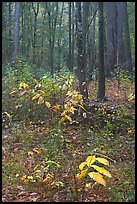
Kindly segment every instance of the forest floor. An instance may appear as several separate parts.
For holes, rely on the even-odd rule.
[[[50,121],[24,121],[16,122],[11,128],[3,129],[2,134],[2,202],[9,202],[78,202],[126,202],[135,201],[135,105],[134,100],[130,96],[134,90],[134,86],[130,83],[117,85],[117,80],[113,82],[107,82],[106,91],[106,96],[111,100],[102,102],[103,106],[108,106],[115,109],[117,113],[113,116],[113,120],[107,120],[112,117],[110,113],[102,117],[106,117],[106,124],[107,125],[103,125],[96,115],[94,118],[94,122],[89,124],[69,125],[62,127],[55,123]],[[94,182],[92,184],[89,188],[85,187],[86,183],[90,182],[89,179],[77,180],[76,175],[80,173],[79,166],[81,162],[85,161],[88,155],[95,155],[93,154],[103,155],[110,159],[109,161],[110,165],[107,169],[111,174],[113,178],[106,178],[106,187]],[[90,97],[94,100],[96,95],[96,84],[89,86]],[[45,168],[47,164],[51,164],[50,168]]]

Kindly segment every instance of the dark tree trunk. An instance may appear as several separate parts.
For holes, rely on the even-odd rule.
[[[98,9],[99,13],[99,71],[98,69],[99,73],[98,86],[98,96],[97,96],[99,100],[100,100],[104,99],[105,95],[105,81],[104,66],[104,22],[103,7],[103,2],[99,2],[98,5],[99,11]]]
[[[48,5],[48,2],[46,2],[46,6],[48,13],[48,21],[49,27],[48,25],[49,29],[49,50],[50,48],[49,58],[50,70],[52,77],[54,73],[54,50],[55,40],[56,26],[58,14],[58,2],[55,2],[56,3],[56,7],[55,16],[54,18],[51,18],[51,15],[52,13],[52,17],[53,15],[54,10],[53,10],[51,14],[51,11],[51,10]],[[54,2],[52,3],[54,4]]]
[[[117,60],[116,55],[116,3],[114,2],[107,2],[106,5],[107,22],[107,62],[108,64],[106,70],[106,75],[107,77],[111,76],[111,73],[113,73],[115,65],[116,65],[116,58]]]
[[[124,61],[124,56],[123,52],[124,54],[123,41],[123,24],[124,20],[123,16],[124,18],[123,14],[124,16],[123,9],[123,2],[118,2],[117,5],[117,65],[122,65]]]
[[[79,81],[80,93],[82,94],[83,98],[83,99],[87,99],[88,97],[88,93],[86,83],[86,79],[85,68],[83,62],[84,62],[83,57],[83,44],[82,39],[83,41],[82,29],[83,25],[82,27],[82,17],[81,6],[81,2],[76,2],[76,30],[77,40],[78,56],[77,60],[78,66],[78,75],[77,73]]]
[[[74,7],[74,2],[72,2],[72,57],[71,61],[72,65],[72,69],[73,71],[74,63],[74,48],[75,44],[74,33],[75,35],[74,30],[74,19],[75,21],[74,16],[75,16],[74,13],[75,12]]]
[[[13,62],[14,62],[18,54],[18,50],[19,38],[19,25],[20,11],[20,2],[15,2],[15,14],[14,25],[14,29],[13,44]]]
[[[9,2],[9,45],[8,58],[11,59],[12,55],[12,33],[11,28],[12,30],[11,25],[12,21],[11,14],[12,9],[11,8],[11,2]]]
[[[92,72],[95,68],[96,53],[95,40],[95,29],[96,17],[97,3],[98,2],[94,2],[93,13],[93,15],[96,15],[92,17],[94,17],[93,20],[93,25],[92,34],[91,47],[92,51],[91,52],[92,57],[91,58],[92,70],[91,70]]]
[[[72,35],[71,37],[72,33],[71,35],[71,2],[67,3],[69,4],[69,51],[68,64],[68,68],[71,72],[72,70],[72,43],[71,39]]]
[[[124,12],[124,25],[125,41],[126,55],[126,59],[127,69],[130,73],[131,75],[132,73],[132,58],[131,54],[130,39],[129,28],[128,21],[128,17],[127,6],[127,2],[123,2]]]
[[[35,65],[36,62],[37,51],[36,53],[37,46],[37,18],[39,10],[39,3],[37,3],[36,7],[36,9],[34,4],[32,1],[32,6],[34,13],[34,26],[33,41],[33,62]]]
[[[86,66],[87,62],[86,58],[87,60],[86,44],[86,41],[87,37],[86,39],[87,35],[88,23],[88,18],[89,6],[89,2],[83,2],[83,19],[82,32],[82,36],[83,40],[82,38],[83,53],[83,66],[85,70],[85,74],[86,72]]]
[[[60,63],[62,62],[60,62],[61,58],[61,47],[60,43],[62,35],[61,33],[62,25],[62,20],[64,8],[64,2],[62,2],[62,8],[60,16],[59,27],[59,32],[58,45],[58,61],[57,70],[59,71],[61,67]]]

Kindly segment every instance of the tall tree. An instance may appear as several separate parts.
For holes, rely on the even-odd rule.
[[[74,63],[74,54],[75,40],[75,21],[74,23],[75,19],[75,11],[74,2],[72,2],[72,69],[73,71]]]
[[[39,10],[39,2],[36,3],[36,6],[34,2],[32,2],[32,6],[34,13],[34,26],[33,41],[33,62],[35,65],[36,61],[36,57],[37,43],[37,21]]]
[[[118,2],[117,5],[117,63],[118,65],[122,65],[124,61],[124,55],[123,40],[123,27],[124,17],[123,6],[123,2]]]
[[[91,48],[92,49],[91,53],[92,57],[91,58],[92,70],[96,69],[95,68],[95,64],[96,54],[95,39],[95,32],[96,18],[97,4],[97,2],[94,2],[93,13],[93,24],[92,33]]]
[[[114,68],[116,64],[117,57],[116,56],[116,3],[114,2],[106,2],[106,6],[107,22],[107,61],[106,76],[111,76],[111,74],[114,70]]]
[[[20,11],[20,2],[15,2],[15,13],[14,24],[14,28],[13,43],[13,62],[14,62],[18,54],[18,50],[19,40],[19,25]]]
[[[62,49],[61,45],[62,33],[62,21],[64,9],[64,2],[62,2],[62,6],[60,16],[59,22],[59,26],[58,35],[59,33],[58,40],[58,55],[57,70],[59,71],[61,67],[61,63],[60,65],[61,61],[61,53]]]
[[[9,54],[9,59],[11,59],[12,55],[12,18],[11,14],[12,8],[11,7],[11,3],[10,1],[8,6],[9,8],[9,52],[8,50]]]
[[[50,70],[52,76],[54,73],[54,51],[55,41],[56,27],[58,15],[58,2],[52,2],[52,5],[50,2],[46,2],[46,6],[48,14],[48,21],[49,37],[49,47],[50,51],[49,54],[49,58]],[[54,4],[56,9],[54,12]]]
[[[86,68],[87,60],[85,59],[87,59],[86,55],[87,57],[86,46],[87,34],[88,24],[88,20],[89,6],[89,2],[83,2],[83,16],[82,31],[82,39],[83,53],[83,66],[85,70],[85,74],[86,72]]]
[[[123,2],[124,14],[124,26],[125,40],[126,56],[126,62],[128,70],[130,73],[131,75],[132,73],[132,58],[131,53],[130,38],[129,30],[128,19],[127,4],[127,2]]]
[[[99,67],[98,71],[99,76],[98,83],[98,96],[97,96],[99,100],[103,100],[105,96],[105,80],[104,65],[104,21],[103,6],[103,2],[99,2],[98,5],[99,21]]]
[[[71,72],[72,70],[72,40],[71,27],[71,2],[67,3],[69,4],[69,51],[68,64],[68,68]]]
[[[84,63],[83,54],[83,32],[82,27],[83,29],[82,22],[82,15],[81,2],[76,2],[76,28],[77,42],[78,54],[77,58],[78,68],[78,76],[79,80],[80,92],[83,96],[83,99],[87,99],[88,97],[88,92],[86,84],[86,78],[85,67],[83,61]]]

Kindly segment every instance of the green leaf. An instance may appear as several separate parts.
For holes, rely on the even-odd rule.
[[[53,164],[54,164],[59,168],[60,168],[60,164],[57,163],[53,161],[49,160],[49,161],[44,162],[50,165]]]
[[[108,160],[107,160],[103,158],[96,158],[97,161],[105,165],[109,166],[109,164]]]
[[[112,177],[110,173],[105,169],[102,167],[100,167],[96,165],[92,165],[92,167],[100,173],[101,173],[109,177],[110,179]]]
[[[89,172],[88,175],[95,181],[100,184],[101,184],[106,187],[106,183],[101,174],[100,174],[96,172]]]
[[[93,164],[96,159],[95,155],[93,156],[88,156],[86,160],[86,162],[89,168],[92,164]]]
[[[79,165],[79,169],[82,170],[85,166],[86,164],[87,166],[87,162],[83,162]]]

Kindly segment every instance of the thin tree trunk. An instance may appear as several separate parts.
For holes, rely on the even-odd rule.
[[[63,14],[64,8],[64,2],[62,2],[62,8],[60,16],[59,27],[59,33],[58,46],[58,63],[57,68],[59,71],[61,67],[60,63],[61,55],[61,47],[60,43],[62,35],[61,33],[62,21]]]
[[[18,50],[19,40],[19,25],[20,11],[20,2],[15,2],[15,14],[14,25],[14,29],[13,44],[13,62],[14,62],[18,54]]]
[[[75,27],[74,29],[74,15],[75,17],[74,12],[75,12],[74,7],[74,2],[72,2],[72,60],[71,58],[72,64],[72,69],[73,71],[74,63],[74,50],[75,42],[74,35],[75,37],[74,31]]]
[[[116,50],[116,3],[114,2],[106,2],[106,6],[107,22],[107,61],[108,63],[106,71],[106,76],[109,77],[110,77],[114,70],[114,68],[116,64],[117,59]]]
[[[103,7],[103,2],[99,2],[98,4],[99,12],[99,73],[98,88],[98,96],[97,96],[99,100],[103,100],[105,96],[105,80],[104,65],[104,22]]]
[[[86,66],[87,62],[86,58],[87,60],[86,44],[86,41],[87,37],[86,39],[87,34],[88,22],[88,18],[89,6],[89,2],[83,2],[83,19],[82,32],[82,36],[83,40],[82,38],[83,53],[83,64],[85,71],[86,74]]]
[[[67,3],[69,4],[69,51],[68,64],[68,68],[71,72],[72,70],[72,58],[70,57],[72,57],[71,53],[72,55],[72,49],[71,48],[72,44],[71,39],[71,2]]]
[[[12,21],[10,20],[12,20],[11,15],[11,10],[12,12],[11,7],[11,2],[9,2],[9,49],[8,53],[9,51],[8,58],[11,59],[12,55],[12,36],[11,25]]]
[[[82,95],[84,100],[87,99],[88,99],[88,93],[86,83],[86,79],[85,68],[83,62],[84,62],[83,57],[83,44],[82,39],[83,41],[82,26],[83,28],[82,23],[82,17],[81,6],[81,2],[76,2],[76,11],[77,9],[76,16],[76,28],[77,40],[78,56],[78,76],[79,82],[80,92]]]
[[[123,16],[124,18],[123,14],[124,16],[123,9],[123,2],[118,2],[117,5],[117,64],[118,66],[123,64],[124,60],[123,49],[124,51],[123,44],[123,24],[124,20]]]
[[[32,1],[32,6],[34,13],[34,23],[35,21],[34,26],[33,41],[33,62],[35,65],[36,61],[36,57],[37,55],[36,56],[37,50],[36,51],[37,48],[37,19],[39,11],[39,3],[37,3],[36,9],[35,7],[33,2]]]
[[[131,53],[130,38],[129,30],[128,19],[127,4],[127,2],[123,2],[124,12],[124,26],[125,40],[126,56],[126,60],[127,68],[130,73],[131,75],[132,73],[132,58]]]
[[[93,24],[92,35],[91,46],[92,50],[91,54],[92,52],[92,59],[91,57],[92,64],[91,62],[92,66],[92,72],[95,68],[95,61],[96,55],[95,40],[95,29],[96,17],[96,13],[95,16],[93,20]],[[97,8],[97,2],[94,2],[93,14],[96,12]]]

